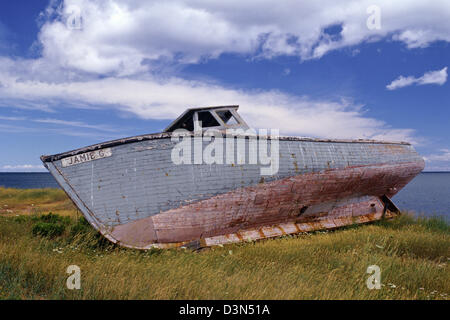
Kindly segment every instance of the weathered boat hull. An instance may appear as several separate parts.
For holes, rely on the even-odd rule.
[[[169,133],[130,138],[101,144],[54,156],[42,156],[43,162],[62,187],[92,225],[111,241],[127,247],[146,249],[151,247],[208,246],[246,240],[252,240],[320,229],[334,228],[351,224],[373,221],[392,214],[389,205],[389,199],[402,188],[424,168],[424,161],[409,144],[366,141],[346,141],[307,139],[284,137],[279,140],[279,169],[276,175],[261,178],[259,164],[174,164],[170,154],[175,145]],[[68,164],[75,155],[89,156],[93,152],[104,152],[93,156],[94,160]],[[245,147],[247,158],[250,149]]]

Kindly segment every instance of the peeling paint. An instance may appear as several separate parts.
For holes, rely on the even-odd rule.
[[[277,175],[263,177],[259,176],[259,165],[246,164],[234,165],[205,164],[187,165],[175,165],[170,157],[174,144],[171,140],[171,133],[167,132],[115,140],[55,155],[40,157],[46,167],[90,223],[109,240],[122,246],[143,249],[154,247],[168,248],[181,246],[196,247],[259,239],[324,229],[331,229],[356,223],[364,223],[393,216],[396,207],[388,199],[400,190],[424,168],[424,161],[410,144],[367,140],[336,140],[290,137],[280,137],[280,166]],[[96,152],[100,155],[100,150],[108,150],[103,157],[91,156]],[[63,165],[69,162],[77,165]]]

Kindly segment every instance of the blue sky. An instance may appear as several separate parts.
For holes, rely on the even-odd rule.
[[[32,1],[17,0],[0,3],[0,171],[42,171],[39,155],[57,153],[111,139],[160,131],[187,107],[211,105],[240,104],[240,112],[250,125],[259,128],[279,128],[283,134],[306,136],[348,138],[367,138],[410,141],[426,159],[426,170],[450,170],[450,93],[446,70],[450,64],[450,3],[438,0],[429,5],[415,0],[391,1],[332,1],[288,2],[283,8],[276,8],[271,1],[174,1],[170,2],[154,1]]]

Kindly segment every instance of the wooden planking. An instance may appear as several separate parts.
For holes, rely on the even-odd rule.
[[[338,169],[330,169],[324,172],[304,174],[236,190],[174,209],[126,224],[114,227],[112,234],[122,243],[137,247],[144,247],[153,242],[166,243],[176,243],[234,233],[242,229],[270,226],[294,220],[303,223],[319,223],[313,228],[331,228],[339,226],[339,219],[356,218],[372,213],[381,213],[384,209],[379,197],[385,194],[391,196],[396,192],[392,188],[401,188],[423,169],[423,163],[386,164]],[[133,242],[137,234],[143,234],[152,232],[152,238],[149,243]],[[267,229],[275,233],[283,231],[276,229]],[[264,238],[276,235],[267,235],[262,229]],[[334,219],[338,219],[337,225]]]
[[[60,160],[54,163],[61,171],[79,197],[106,227],[124,224],[202,200],[240,188],[258,184],[261,178],[258,166],[246,165],[173,165],[170,156],[174,143],[167,139],[159,139],[113,146],[111,157],[65,168],[61,168]],[[381,163],[392,163],[412,161],[423,161],[410,145],[397,145],[381,144],[376,147],[367,143],[350,143],[295,141],[280,141],[280,169],[277,175],[270,177],[264,177],[264,181],[272,181],[300,174],[322,171],[335,168]]]

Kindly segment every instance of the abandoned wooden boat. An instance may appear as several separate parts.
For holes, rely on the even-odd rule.
[[[389,199],[424,169],[424,161],[409,143],[366,140],[337,140],[243,134],[249,127],[237,113],[238,105],[188,109],[161,133],[144,135],[106,142],[59,154],[40,157],[45,166],[91,224],[112,242],[128,247],[141,249],[179,247],[200,247],[265,238],[368,222],[395,215],[398,210]],[[267,143],[273,161],[278,164],[247,161],[261,154],[263,142]],[[210,129],[216,129],[214,138],[202,139]],[[206,151],[215,156],[215,162],[202,157]],[[228,129],[241,129],[241,133],[230,135]],[[240,147],[227,148],[237,140],[241,141]],[[194,138],[183,142],[184,150],[177,150],[184,138]],[[218,148],[219,142],[227,146],[221,153]],[[270,165],[276,169],[268,173],[263,171]]]

